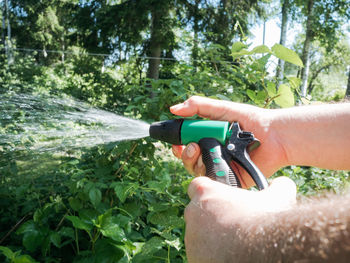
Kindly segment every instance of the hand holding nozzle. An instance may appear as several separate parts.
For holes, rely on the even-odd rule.
[[[150,126],[150,136],[155,139],[161,140],[173,144],[187,144],[191,142],[195,142],[199,144],[206,169],[205,175],[214,180],[236,187],[241,187],[240,179],[231,166],[231,162],[234,161],[240,165],[246,170],[260,190],[265,189],[268,185],[266,179],[255,164],[251,160],[248,153],[248,147],[258,143],[253,134],[249,132],[245,132],[241,130],[237,121],[230,126],[229,122],[223,121],[197,120],[176,119],[155,123]]]
[[[257,149],[250,152],[250,156],[253,162],[267,178],[281,167],[286,164],[285,156],[283,148],[280,144],[278,139],[274,136],[269,128],[270,120],[270,111],[249,105],[217,100],[201,97],[193,97],[183,103],[170,108],[172,113],[183,117],[189,117],[197,114],[204,118],[219,120],[225,120],[231,123],[236,121],[241,125],[243,130],[252,132],[256,138],[260,139],[261,145]],[[183,145],[173,145],[173,149],[174,155],[183,160],[186,169],[191,173],[198,175],[204,175],[202,161],[202,155],[198,143],[191,143],[186,147]],[[255,184],[253,180],[246,170],[238,166],[239,179],[242,187],[247,188]],[[188,149],[191,153],[190,156],[187,155]]]

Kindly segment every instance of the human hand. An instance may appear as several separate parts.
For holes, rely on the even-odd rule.
[[[238,121],[243,130],[252,132],[256,138],[260,139],[261,146],[250,153],[251,159],[259,168],[266,177],[270,176],[280,168],[287,164],[286,156],[277,133],[270,126],[274,116],[271,110],[263,109],[250,105],[211,99],[203,97],[194,96],[182,103],[171,107],[170,110],[173,114],[185,117],[189,117],[196,114],[204,118],[233,122]],[[176,157],[182,158],[185,168],[192,174],[198,176],[205,175],[205,168],[202,160],[199,146],[195,143],[191,143],[187,147],[175,145],[173,147],[173,152]],[[234,168],[243,188],[247,188],[255,184],[244,169],[238,166]]]
[[[273,214],[288,209],[294,205],[296,200],[296,187],[293,181],[286,177],[281,177],[274,179],[269,187],[259,192],[236,188],[217,182],[211,180],[207,177],[198,177],[193,180],[189,186],[188,193],[191,200],[185,211],[186,230],[185,239],[186,253],[189,262],[194,263],[199,262],[203,263],[210,262],[215,263],[226,262],[230,262],[234,259],[240,262],[236,255],[246,257],[250,256],[245,251],[244,236],[240,236],[239,231],[246,231],[251,225],[249,220],[254,220],[255,216],[261,216],[267,214]],[[248,262],[255,262],[250,260],[245,260]]]

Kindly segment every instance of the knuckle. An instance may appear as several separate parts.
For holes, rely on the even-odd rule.
[[[209,178],[202,177],[198,177],[194,179],[193,179],[191,183],[195,193],[198,195],[203,195],[203,194],[206,190],[208,188],[208,184],[207,179]]]
[[[200,98],[200,96],[191,96],[187,101],[188,104],[195,104]]]

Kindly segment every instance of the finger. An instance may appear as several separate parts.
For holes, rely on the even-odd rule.
[[[191,143],[183,150],[181,158],[182,158],[184,166],[189,173],[193,175],[195,173],[194,171],[194,167],[197,162],[198,159],[200,154],[200,149],[198,144],[194,143]]]
[[[210,178],[206,177],[198,177],[193,179],[188,188],[188,195],[191,200],[196,196],[200,196],[201,195],[211,187],[211,185],[213,182]]]
[[[198,159],[195,165],[194,166],[194,172],[196,176],[205,176],[206,174],[206,169],[202,159],[202,155],[201,154],[198,158]]]
[[[184,150],[186,146],[182,145],[172,145],[172,151],[175,156],[180,159],[181,159],[182,153]]]
[[[296,184],[289,178],[284,176],[280,176],[282,177],[275,178],[267,189],[264,190],[268,196],[268,198],[273,205],[273,207],[278,208],[281,210],[288,208],[296,203],[296,195],[297,191],[296,188]]]
[[[193,96],[184,102],[180,104],[175,105],[170,108],[170,110],[173,114],[185,117],[189,117],[196,114],[202,117],[207,118],[218,120],[226,120],[231,122],[235,121],[239,121],[248,118],[250,113],[255,111],[256,107],[249,105],[231,102],[227,101],[217,100],[204,97],[197,96]]]
[[[184,102],[171,107],[170,110],[173,114],[178,115],[185,117],[189,117],[196,114],[203,117],[212,119],[216,119],[218,120],[222,119],[228,109],[225,103],[221,101],[197,96],[193,96]]]

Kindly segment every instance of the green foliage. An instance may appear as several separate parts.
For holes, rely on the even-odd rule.
[[[297,188],[299,196],[308,196],[321,195],[325,193],[325,191],[330,191],[336,193],[341,193],[348,190],[349,186],[349,178],[350,174],[346,171],[331,171],[323,170],[318,168],[310,167],[300,167],[292,166],[279,171],[275,176],[281,176],[281,175],[290,177],[297,185]]]
[[[21,251],[18,251],[14,252],[10,249],[8,247],[0,246],[0,250],[4,256],[5,256],[7,261],[11,263],[34,263],[38,262],[36,261],[31,257],[29,255],[25,255],[21,254]]]
[[[13,262],[186,262],[184,246],[184,227],[183,212],[188,200],[186,191],[191,178],[185,171],[181,163],[172,156],[168,145],[157,143],[148,138],[130,142],[112,143],[91,148],[69,149],[42,153],[31,150],[31,146],[48,139],[45,135],[32,134],[16,141],[0,142],[0,185],[1,237],[6,237],[1,245],[2,261]],[[268,59],[273,55],[283,57],[291,62],[299,63],[292,50],[276,47],[272,50],[263,45],[247,52],[245,43],[239,42],[232,45],[235,62],[223,61],[223,48],[217,44],[200,51],[207,54],[208,61],[197,63],[196,68],[190,65],[175,63],[171,66],[171,78],[155,80],[144,79],[145,71],[139,71],[140,61],[131,59],[126,63],[120,63],[116,69],[107,66],[105,71],[101,71],[102,59],[89,57],[80,47],[71,47],[71,51],[76,54],[66,58],[65,63],[43,66],[35,62],[35,54],[15,58],[22,63],[0,67],[0,76],[2,84],[1,95],[9,98],[15,94],[28,94],[42,98],[42,94],[60,98],[68,95],[97,106],[150,122],[174,118],[169,111],[170,106],[186,99],[193,94],[254,104],[264,107],[291,107],[298,96],[299,79],[293,76],[287,78],[285,83],[277,90],[275,80],[267,74]],[[295,178],[302,193],[308,194],[319,189],[336,189],[348,179],[346,175],[322,178],[327,172],[305,168],[295,169],[290,168],[279,172]],[[18,135],[29,114],[22,109],[8,119],[1,115],[0,136],[6,134]],[[53,106],[40,98],[38,106],[50,116]],[[72,129],[82,128],[83,124],[74,122]]]
[[[169,146],[146,139],[129,142],[112,143],[95,147],[69,149],[62,146],[47,152],[37,151],[34,147],[52,140],[45,134],[38,134],[25,129],[27,123],[60,130],[62,126],[49,120],[55,113],[55,108],[46,97],[63,98],[71,97],[110,111],[150,122],[174,118],[169,111],[169,107],[194,95],[253,104],[267,108],[292,107],[299,98],[300,79],[295,74],[303,65],[295,52],[278,44],[270,48],[264,45],[249,49],[246,40],[250,16],[263,13],[260,1],[190,1],[116,0],[112,1],[46,0],[11,0],[10,15],[13,47],[38,49],[38,51],[13,51],[14,63],[7,63],[5,54],[0,53],[0,93],[4,101],[15,95],[29,95],[37,98],[37,116],[30,114],[28,104],[19,108],[8,103],[0,106],[8,108],[0,112],[0,262],[185,262],[183,213],[188,200],[186,191],[191,179],[178,160],[171,155]],[[347,172],[333,172],[304,167],[289,167],[278,172],[277,175],[287,175],[296,181],[300,193],[304,195],[316,194],[322,190],[340,191],[349,181]],[[329,51],[340,34],[338,29],[344,19],[349,16],[347,1],[315,1],[317,18],[313,26],[315,37]],[[348,48],[336,47],[331,53],[318,48],[311,67],[311,72],[316,73],[323,67],[344,79]],[[287,61],[290,68],[293,63],[293,71],[277,89],[276,80],[268,73],[268,66],[273,56]],[[324,88],[327,77],[320,73],[313,83],[313,97],[327,101],[330,97],[341,97],[341,93]],[[158,80],[146,79],[147,67],[155,58],[142,58],[152,53],[168,60],[160,60]],[[177,61],[174,54],[187,56],[192,50],[187,63]],[[68,123],[71,130],[84,129],[84,123]],[[306,6],[305,2],[293,1],[293,5]],[[111,55],[92,55],[88,53],[106,53]],[[9,115],[7,109],[15,113]]]

